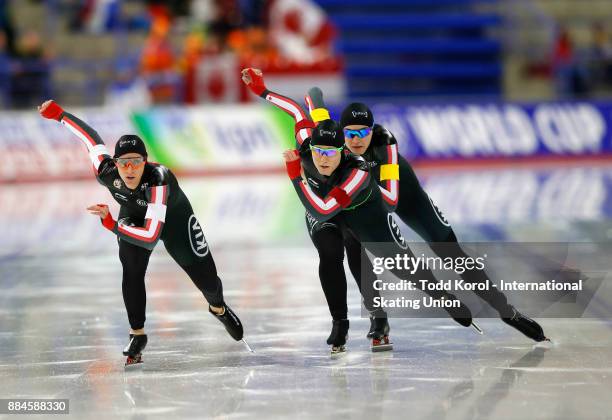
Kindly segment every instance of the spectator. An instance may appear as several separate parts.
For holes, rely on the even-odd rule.
[[[587,92],[586,80],[580,67],[579,67],[570,33],[565,27],[560,27],[558,31],[553,50],[551,66],[556,88],[557,94],[562,97],[573,97],[583,95]]]
[[[266,68],[278,61],[278,51],[270,42],[268,34],[264,29],[257,27],[253,27],[246,30],[232,32],[228,39],[228,44],[237,54],[241,62],[256,66],[259,68]]]
[[[156,103],[165,103],[174,102],[177,98],[180,87],[180,82],[179,77],[176,71],[176,63],[173,51],[168,38],[170,27],[170,20],[163,16],[159,16],[153,21],[150,34],[146,41],[142,53],[140,66],[141,72],[149,86],[153,101]]]

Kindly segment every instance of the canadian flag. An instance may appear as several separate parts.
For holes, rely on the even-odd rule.
[[[196,103],[208,102],[223,103],[234,103],[239,102],[241,84],[240,79],[237,75],[239,74],[239,65],[237,57],[232,53],[220,54],[222,55],[204,57],[198,64],[196,77],[195,90],[195,99]]]

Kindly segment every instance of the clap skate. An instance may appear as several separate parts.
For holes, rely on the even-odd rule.
[[[448,300],[455,300],[459,301],[460,306],[458,308],[452,307],[448,307],[444,306],[444,309],[456,322],[465,327],[473,327],[478,333],[482,335],[483,331],[473,320],[471,310],[460,300],[454,295],[450,293],[444,293],[444,295],[440,298]]]
[[[331,345],[331,357],[336,358],[346,353],[346,343],[348,336],[349,323],[348,319],[343,319],[341,320],[334,320],[331,333],[327,340],[327,344]]]
[[[509,305],[509,309],[512,311],[510,316],[502,316],[502,321],[511,326],[530,338],[537,342],[550,341],[544,334],[542,327],[535,321],[525,316],[516,310],[513,306]]]
[[[249,352],[254,353],[254,352],[244,338],[243,327],[240,320],[230,307],[224,303],[223,305],[224,311],[220,315],[213,312],[209,305],[209,312],[217,318],[224,326],[226,330],[234,340],[238,341],[242,341],[245,347]]]
[[[393,343],[390,342],[389,335],[390,328],[387,317],[381,318],[377,318],[370,316],[370,321],[371,325],[367,337],[372,339],[371,344],[371,352],[378,352],[389,351],[393,349]]]
[[[142,351],[146,347],[147,341],[147,334],[138,335],[130,334],[130,341],[123,351],[123,355],[128,356],[125,363],[124,368],[129,369],[140,366],[143,362],[142,357]]]

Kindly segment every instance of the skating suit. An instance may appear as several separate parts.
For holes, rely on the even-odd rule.
[[[84,122],[70,113],[64,112],[61,117],[60,122],[76,135],[87,147],[97,180],[108,189],[111,195],[121,205],[117,221],[109,226],[104,225],[118,236],[119,254],[123,269],[123,294],[130,324],[133,329],[143,328],[145,320],[146,295],[144,280],[150,254],[160,238],[171,257],[181,266],[212,306],[221,306],[223,302],[223,290],[209,246],[204,235],[203,229],[194,214],[190,202],[180,187],[174,174],[164,166],[146,161],[140,184],[133,190],[126,187],[102,140],[96,131]]]

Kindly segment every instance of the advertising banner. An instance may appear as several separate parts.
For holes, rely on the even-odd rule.
[[[524,105],[508,103],[503,104],[402,106],[381,104],[372,107],[376,122],[383,125],[393,133],[398,140],[401,154],[410,159],[431,159],[494,158],[554,155],[577,156],[608,154],[612,152],[612,104],[578,103],[545,103]]]
[[[225,173],[233,171],[253,171],[282,167],[281,151],[293,145],[293,120],[277,109],[255,105],[239,106],[217,106],[156,108],[146,112],[132,114],[109,108],[69,110],[97,131],[111,153],[117,140],[121,135],[133,133],[140,135],[147,145],[150,160],[159,162],[177,171],[187,171]],[[86,178],[92,175],[91,163],[84,145],[63,125],[41,118],[37,112],[5,112],[0,115],[0,151],[3,163],[0,167],[0,182],[36,181]]]
[[[151,157],[169,167],[186,171],[233,171],[254,170],[282,165],[281,150],[292,145],[293,129],[292,119],[272,107],[263,107],[256,105],[246,105],[242,106],[222,105],[223,106],[182,107],[166,108],[134,114],[135,125],[147,144]]]
[[[599,156],[612,154],[612,103],[563,103],[515,104],[511,103],[489,104],[404,105],[376,104],[372,106],[376,122],[385,126],[397,137],[401,154],[411,161],[436,160],[488,159],[557,156]],[[164,107],[131,114],[111,108],[69,110],[96,129],[111,151],[121,134],[135,133],[143,137],[148,147],[150,158],[182,173],[242,174],[282,168],[281,151],[294,146],[293,119],[275,108],[262,103],[249,105],[225,105],[185,107]],[[0,170],[0,182],[85,178],[92,174],[84,145],[62,125],[43,119],[35,112],[5,112],[0,115],[0,150],[3,160]],[[331,116],[337,118],[340,113],[340,108],[331,108]]]

